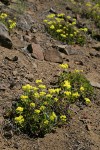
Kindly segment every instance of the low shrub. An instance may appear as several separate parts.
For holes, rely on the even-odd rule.
[[[22,131],[30,135],[38,136],[42,136],[51,131],[54,127],[61,126],[67,123],[68,122],[69,114],[69,107],[71,103],[74,103],[78,101],[82,103],[87,105],[91,102],[90,99],[93,94],[93,89],[88,80],[82,75],[81,71],[77,70],[73,72],[68,72],[67,67],[68,69],[68,64],[61,64],[60,66],[63,70],[61,74],[59,75],[58,80],[56,84],[56,88],[52,87],[53,88],[48,88],[43,84],[42,80],[36,80],[35,85],[36,86],[32,86],[28,84],[23,86],[22,85],[23,93],[20,97],[20,98],[16,103],[16,104],[12,110],[13,114],[13,118],[12,119],[14,124]]]

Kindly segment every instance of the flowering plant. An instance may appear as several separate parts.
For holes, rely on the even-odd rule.
[[[55,126],[62,125],[66,124],[69,118],[69,108],[70,104],[79,101],[87,105],[91,102],[89,98],[93,93],[93,90],[91,86],[87,80],[84,76],[79,73],[83,71],[76,70],[73,72],[68,72],[68,65],[66,64],[61,64],[60,66],[63,70],[63,71],[59,76],[57,83],[56,88],[52,87],[48,89],[43,83],[42,80],[36,80],[35,82],[35,86],[32,86],[28,84],[23,86],[22,87],[24,93],[20,97],[19,101],[17,101],[16,106],[14,110],[14,116],[13,120],[16,125],[22,130],[27,133],[37,136],[42,136],[51,131]]]
[[[86,42],[86,33],[88,30],[88,29],[84,27],[85,28],[78,28],[77,25],[77,21],[76,19],[71,17],[72,16],[64,16],[66,15],[62,13],[60,14],[56,14],[58,15],[52,14],[50,14],[46,17],[48,18],[44,20],[44,22],[46,26],[48,32],[54,37],[59,40],[64,41],[62,42],[67,42],[69,44],[74,44],[76,43],[82,45]]]

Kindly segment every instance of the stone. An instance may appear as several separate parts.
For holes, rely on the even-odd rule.
[[[93,56],[100,58],[98,57],[100,57],[100,53],[98,52],[90,52],[90,55]]]
[[[11,49],[12,47],[12,41],[8,33],[8,29],[6,27],[3,23],[0,23],[0,46],[7,47],[5,48]]]
[[[58,45],[56,46],[59,51],[59,52],[63,53],[67,55],[82,55],[83,54],[81,50],[80,52],[80,49],[77,49],[73,47],[74,48],[67,46],[69,45]]]
[[[30,30],[34,23],[34,21],[31,17],[30,15],[26,14],[22,15],[19,15],[18,22],[17,23],[17,27],[24,31],[30,31]]]
[[[48,61],[56,63],[63,63],[63,61],[62,57],[59,52],[56,48],[51,47],[47,49],[46,49],[44,53],[44,58],[47,62]]]
[[[44,60],[43,50],[41,46],[39,44],[31,43],[33,44],[29,44],[27,47],[28,52],[31,53],[31,56],[36,59],[41,60],[41,61]]]
[[[90,81],[90,83],[92,86],[100,89],[100,83],[92,81]]]
[[[100,42],[96,44],[91,47],[98,51],[100,51]]]
[[[8,131],[4,132],[4,136],[6,139],[10,139],[14,136],[13,135],[12,131]]]

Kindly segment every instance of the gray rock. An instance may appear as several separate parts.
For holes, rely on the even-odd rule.
[[[44,58],[47,62],[48,61],[56,63],[63,63],[63,61],[62,57],[57,49],[56,49],[52,47],[50,47],[50,48],[45,50],[44,54]]]
[[[82,55],[83,54],[82,51],[81,51],[77,49],[72,48],[67,45],[58,45],[56,46],[58,50],[62,53],[66,54],[67,55]]]
[[[100,42],[96,44],[91,47],[98,51],[100,51]]]
[[[0,23],[0,45],[7,48],[11,49],[12,47],[12,41],[8,33],[8,29],[6,27],[3,23]]]
[[[90,54],[91,56],[100,57],[100,53],[98,52],[90,52]]]
[[[34,22],[30,15],[26,14],[24,15],[20,15],[18,19],[17,26],[19,28],[23,30],[24,31],[29,31],[33,25],[34,23]]]
[[[13,135],[12,131],[8,131],[4,132],[4,136],[6,139],[10,139],[14,136]]]
[[[41,46],[39,44],[31,43],[33,44],[29,44],[27,47],[27,51],[28,50],[30,54],[31,52],[31,56],[36,59],[40,60],[44,60],[43,50]]]
[[[90,83],[92,86],[100,89],[100,83],[92,81],[90,81]]]

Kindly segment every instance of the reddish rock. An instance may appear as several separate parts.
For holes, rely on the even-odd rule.
[[[50,48],[45,50],[44,55],[44,59],[47,61],[58,63],[62,63],[63,61],[62,57],[57,49],[50,47]]]
[[[29,44],[27,48],[27,49],[31,54],[32,52],[32,57],[39,60],[44,60],[43,50],[39,44],[31,43],[33,44]]]

